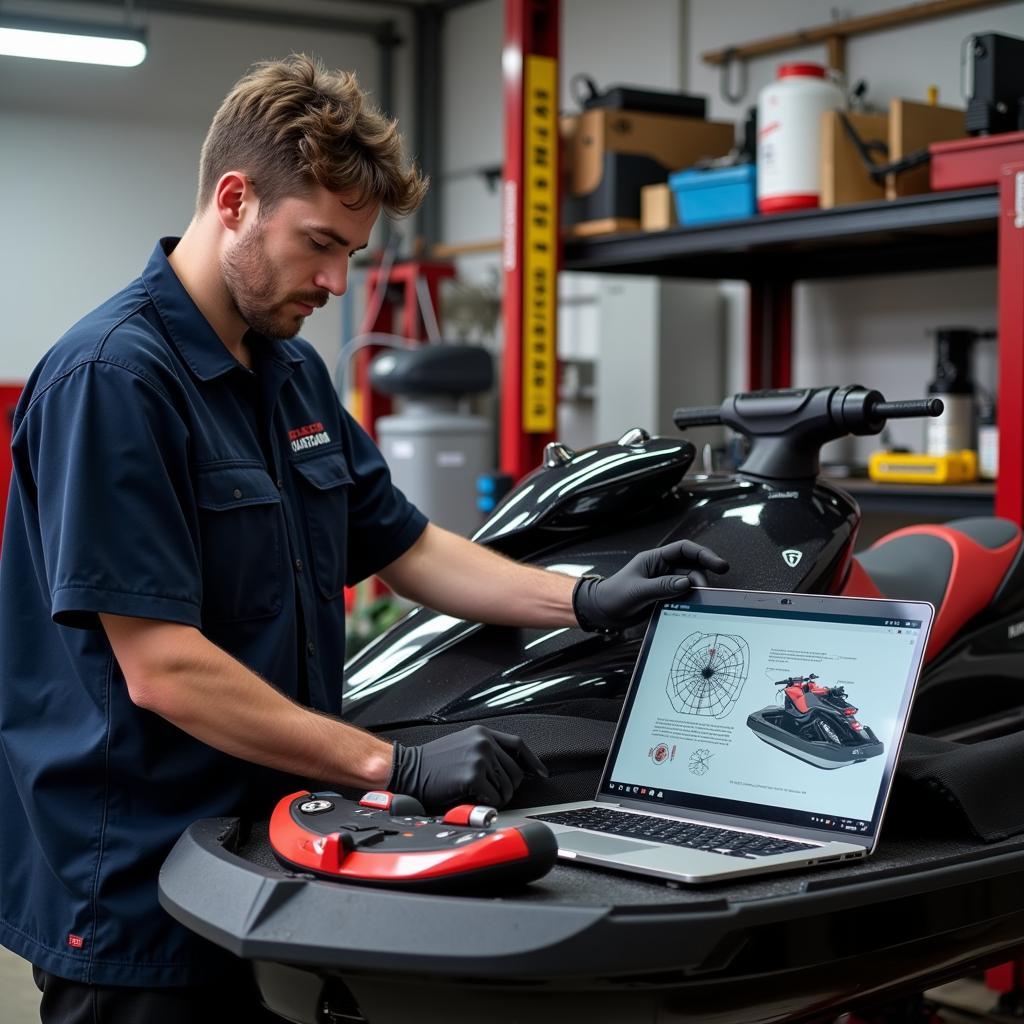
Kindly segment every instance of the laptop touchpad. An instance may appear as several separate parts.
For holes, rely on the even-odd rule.
[[[599,855],[610,855],[636,853],[656,848],[653,844],[625,840],[586,833],[578,832],[569,837],[564,835],[557,837],[567,848],[580,853]]]

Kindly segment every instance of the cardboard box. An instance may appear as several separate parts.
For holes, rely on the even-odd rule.
[[[563,203],[564,225],[575,235],[584,224],[616,225],[619,231],[629,222],[641,223],[641,191],[645,186],[665,183],[670,173],[702,160],[726,155],[735,145],[735,127],[732,123],[711,122],[695,118],[596,108],[562,119],[560,125],[564,190]]]
[[[820,204],[823,209],[885,198],[885,186],[873,180],[864,165],[856,147],[843,126],[839,112],[832,110],[822,114],[821,135],[821,181]],[[888,136],[889,115],[850,112],[846,115],[862,140],[886,140]]]
[[[903,99],[895,99],[890,102],[889,125],[889,161],[898,160],[919,149],[926,148],[932,143],[958,139],[966,137],[965,110],[921,103]],[[896,175],[888,175],[886,181],[886,199],[930,192],[929,168],[926,163],[916,168]]]
[[[821,181],[820,206],[826,208],[930,192],[929,169],[927,164],[896,174],[887,175],[884,185],[874,181],[844,127],[838,111],[827,111],[821,117]],[[895,98],[890,104],[888,114],[846,113],[847,118],[863,141],[882,140],[888,145],[888,155],[875,153],[875,163],[883,164],[901,159],[936,142],[965,137],[964,110]]]
[[[641,226],[644,231],[659,231],[678,225],[674,197],[668,184],[653,184],[641,188]]]

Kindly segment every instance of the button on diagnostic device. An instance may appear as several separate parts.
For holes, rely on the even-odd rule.
[[[335,805],[332,801],[324,799],[311,799],[300,804],[299,809],[301,813],[313,815],[324,813],[328,811],[333,810]]]

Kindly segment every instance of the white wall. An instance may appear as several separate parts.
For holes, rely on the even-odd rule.
[[[443,241],[454,243],[496,240],[501,233],[499,189],[490,189],[477,171],[504,163],[504,137],[501,56],[504,28],[503,0],[485,0],[452,10],[446,17],[444,36],[442,180],[436,183],[443,193]],[[681,0],[644,0],[639,4],[624,4],[619,0],[562,0],[560,83],[562,111],[577,109],[570,90],[572,76],[582,71],[602,86],[640,82],[669,90],[683,83],[686,54],[681,42],[685,5]],[[565,302],[559,316],[559,355],[564,360],[590,360],[596,355],[599,331],[597,299],[605,281],[598,276],[563,274],[559,288]],[[559,411],[558,437],[578,447],[603,438],[595,437],[595,413],[589,398],[568,402],[563,396]],[[460,275],[469,280],[491,281],[501,267],[497,254],[462,257],[458,262]],[[646,31],[646,23],[657,25],[657,32]],[[645,17],[637,20],[638,6]]]
[[[489,191],[474,170],[503,163],[504,143],[501,55],[504,29],[504,5],[502,0],[483,0],[452,10],[446,17],[444,36],[442,177],[444,194],[443,235],[447,243],[493,240],[500,235],[500,205],[497,191]],[[569,90],[572,76],[581,71],[591,76],[601,86],[641,82],[658,88],[678,88],[684,81],[686,53],[682,44],[684,3],[679,0],[641,0],[630,4],[615,0],[563,0],[560,73],[562,110],[577,109]],[[471,273],[481,260],[466,260],[467,271]]]
[[[709,99],[709,117],[741,122],[761,87],[774,77],[776,65],[786,60],[825,60],[824,44],[750,62],[748,95],[740,104],[729,104],[719,96],[719,71],[700,60],[701,52],[821,24],[832,16],[853,17],[906,5],[904,1],[849,0],[837,8],[817,0],[662,0],[563,0],[561,80],[563,109],[571,106],[568,81],[576,71],[588,71],[602,86],[618,82],[667,88],[682,86]],[[995,270],[981,269],[803,284],[797,287],[794,373],[797,384],[864,383],[901,397],[921,395],[933,368],[929,329],[949,323],[989,326],[994,322]],[[503,33],[502,0],[486,0],[449,13],[445,33],[444,241],[459,242],[497,238],[500,232],[499,198],[471,175],[472,168],[502,162],[500,53]],[[853,39],[846,46],[849,79],[868,78],[871,100],[884,107],[893,96],[924,98],[928,84],[939,85],[941,102],[959,106],[960,42],[973,31],[999,31],[1024,36],[1024,4],[1019,2]],[[745,387],[746,288],[738,284],[725,284],[725,344],[729,357],[728,389]],[[994,378],[990,345],[979,351],[978,376],[989,386]],[[472,275],[494,264],[494,257],[463,259],[463,272]],[[894,429],[897,439],[916,442],[914,424]]]
[[[731,105],[719,95],[719,69],[700,60],[702,53],[829,23],[834,10],[842,20],[909,6],[906,0],[885,3],[878,0],[850,0],[834,5],[814,0],[689,0],[689,13],[685,45],[691,91],[708,95],[710,116],[741,120],[762,86],[773,80],[779,63],[806,60],[827,64],[826,45],[819,44],[754,59],[749,62],[749,89],[745,100]],[[851,83],[866,78],[870,87],[868,98],[884,108],[893,97],[924,99],[928,84],[939,86],[939,102],[952,106],[964,106],[960,93],[960,46],[963,39],[974,32],[996,31],[1016,35],[1024,34],[1024,5],[1018,2],[851,38],[846,47],[847,77]]]
[[[799,286],[796,295],[797,382],[802,385],[858,384],[877,388],[893,399],[921,397],[934,374],[935,338],[928,332],[936,326],[966,325],[986,328],[995,325],[996,288],[994,274],[985,268],[853,279]],[[991,393],[995,385],[994,345],[990,341],[976,344],[974,368],[979,384]],[[925,427],[922,420],[896,420],[889,426],[894,442],[922,451]],[[857,438],[853,449],[863,462],[879,446],[876,438]]]
[[[114,69],[0,58],[0,294],[7,327],[0,338],[0,379],[21,379],[68,325],[138,273],[158,235],[181,232],[191,215],[199,147],[211,115],[225,92],[252,61],[298,50],[314,51],[330,65],[357,69],[366,87],[377,87],[376,49],[367,37],[147,13],[151,54],[138,69]],[[569,79],[584,70],[603,85],[621,82],[669,88],[682,84],[709,96],[711,115],[738,120],[781,58],[752,61],[749,100],[732,107],[718,97],[717,71],[699,60],[704,50],[822,22],[830,7],[814,0],[633,0],[562,0],[562,106],[570,108]],[[923,331],[950,319],[989,324],[995,274],[984,270],[917,276],[912,286],[900,278],[809,285],[798,289],[796,375],[799,383],[816,383],[841,372],[869,330],[881,351],[857,376],[881,378],[891,391],[918,392],[931,364]],[[502,162],[503,139],[500,55],[503,33],[503,0],[483,0],[454,9],[446,17],[442,84],[444,169],[434,185],[444,197],[444,240],[455,243],[497,238],[500,228],[499,198],[473,172]],[[956,102],[960,39],[976,28],[1024,34],[1024,4],[1016,3],[854,40],[847,49],[851,77],[868,77],[878,103],[894,95],[919,96],[934,82],[947,102]],[[392,16],[408,41],[412,22],[394,8],[329,0],[301,0],[304,10],[372,18]],[[305,333],[332,362],[341,328],[338,302],[310,318]],[[733,386],[742,387],[742,291],[731,286],[728,319]],[[394,55],[399,80],[395,108],[409,132],[411,99],[411,47],[407,41]],[[4,8],[114,17],[103,8],[5,0]],[[853,16],[899,5],[847,0],[840,13]],[[462,260],[467,277],[490,274],[494,256]],[[787,56],[823,59],[820,46]]]
[[[316,54],[329,66],[356,70],[365,89],[378,89],[377,50],[370,37],[241,22],[145,13],[139,17],[149,30],[149,57],[136,69],[122,69],[0,57],[0,306],[5,314],[0,340],[0,379],[24,380],[38,359],[68,326],[140,273],[158,237],[182,233],[193,211],[200,145],[220,100],[251,63],[300,51]],[[374,21],[393,16],[406,42],[396,51],[395,111],[408,129],[411,91],[411,21],[400,10],[373,5],[305,2],[302,10]],[[309,319],[304,333],[332,365],[340,343],[340,304],[335,301]],[[81,18],[111,19],[109,9],[51,5],[33,1],[32,13],[55,12]],[[23,4],[5,3],[4,10],[29,10]]]
[[[919,397],[932,374],[934,344],[926,332],[937,326],[956,324],[987,327],[995,323],[996,282],[994,268],[806,283],[797,287],[795,300],[794,383],[801,385],[858,383],[878,387],[894,397]],[[960,50],[962,39],[974,32],[995,31],[1024,36],[1024,3],[1014,3],[851,39],[846,46],[848,81],[868,80],[868,99],[884,109],[892,97],[924,99],[928,85],[938,85],[940,103],[963,107],[960,91]],[[749,93],[739,104],[730,104],[719,95],[719,70],[701,61],[700,53],[828,22],[832,8],[815,0],[771,0],[755,4],[734,0],[690,0],[686,47],[690,90],[708,95],[711,116],[741,121],[762,87],[774,78],[779,63],[801,59],[827,63],[824,44],[749,61]],[[733,358],[731,382],[734,389],[744,386],[742,355],[746,316],[744,289],[727,288],[733,325],[727,342]],[[906,5],[865,0],[847,0],[838,10],[840,17],[856,17]],[[975,370],[983,387],[994,387],[993,346],[978,346]],[[919,447],[922,427],[913,422],[893,424],[892,433],[898,442]],[[866,438],[856,443],[862,457],[878,443]]]

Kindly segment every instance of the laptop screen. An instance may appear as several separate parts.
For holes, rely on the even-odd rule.
[[[652,618],[602,780],[600,795],[748,818],[867,838],[877,830],[925,648],[933,610],[923,603],[702,589],[679,601],[662,602]]]

